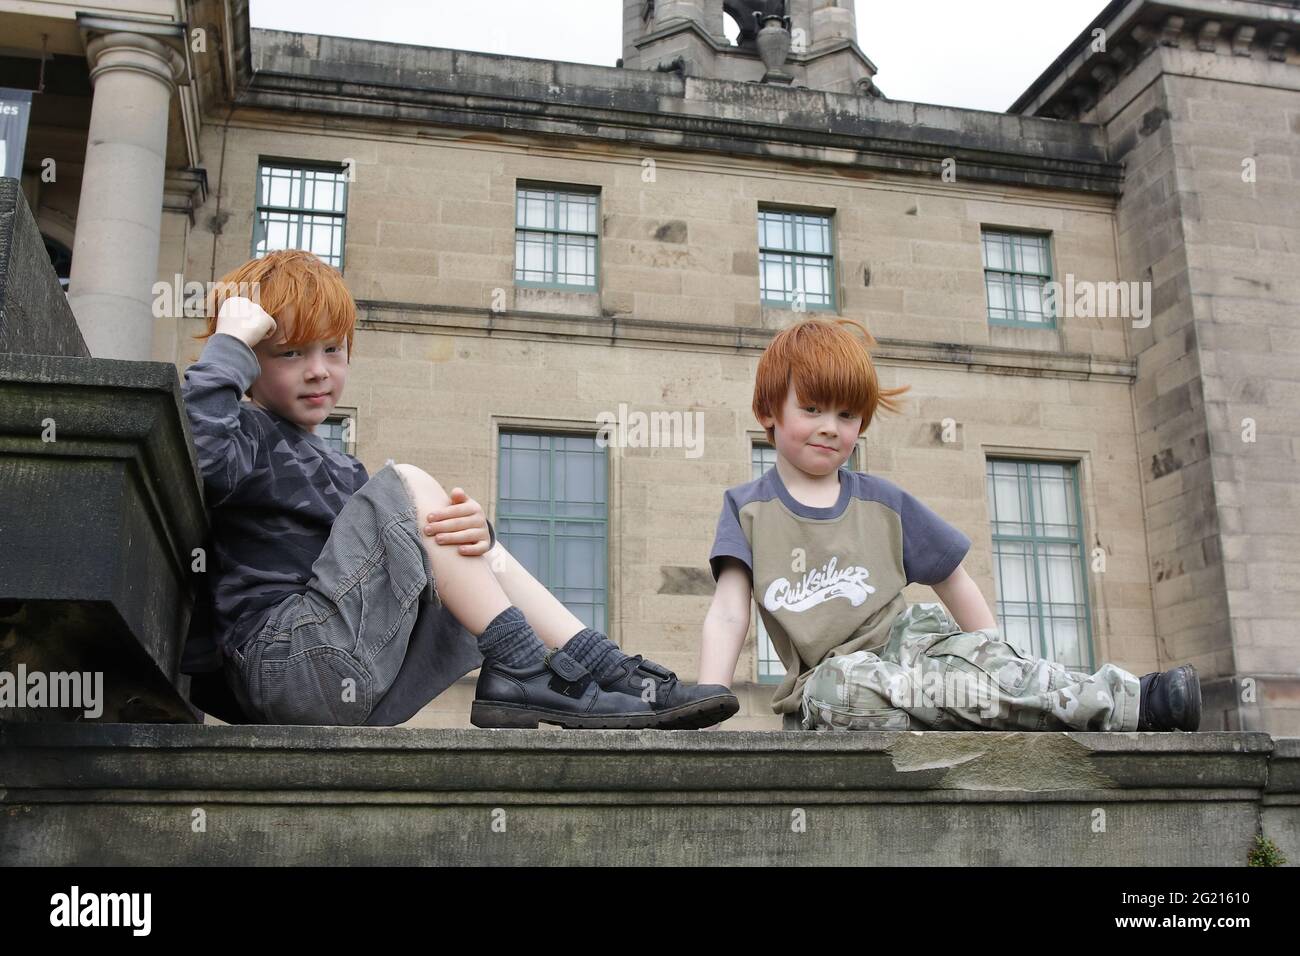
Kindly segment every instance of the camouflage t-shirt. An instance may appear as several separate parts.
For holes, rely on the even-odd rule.
[[[726,490],[709,561],[716,582],[728,556],[741,561],[748,571],[760,618],[787,672],[771,703],[776,714],[797,711],[804,683],[814,667],[829,657],[882,648],[887,641],[892,622],[907,607],[901,591],[909,583],[937,584],[952,574],[970,548],[970,539],[914,497],[886,479],[839,468],[840,494],[834,506],[819,508],[802,504],[789,493],[774,466],[757,480]]]
[[[208,339],[198,361],[184,371],[182,393],[195,444],[212,526],[207,572],[212,604],[213,636],[226,655],[259,633],[274,608],[289,595],[305,592],[334,522],[348,500],[370,477],[359,459],[333,449],[319,436],[258,405],[240,400],[261,371],[257,356],[241,339],[219,332]]]

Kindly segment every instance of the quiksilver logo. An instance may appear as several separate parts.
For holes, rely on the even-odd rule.
[[[768,611],[775,612],[782,609],[801,612],[837,597],[845,597],[854,607],[861,606],[876,589],[865,582],[870,573],[865,567],[854,565],[840,570],[836,569],[837,558],[833,556],[823,568],[811,570],[794,584],[784,577],[773,580],[765,591],[763,604]]]

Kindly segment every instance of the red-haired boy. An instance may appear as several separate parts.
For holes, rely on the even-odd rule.
[[[215,638],[225,655],[225,675],[243,711],[256,722],[290,724],[392,725],[406,720],[461,676],[481,665],[470,721],[480,727],[537,727],[540,721],[568,727],[696,728],[734,715],[739,704],[727,688],[687,685],[656,663],[624,654],[603,633],[584,626],[498,543],[479,505],[457,488],[449,494],[419,467],[391,462],[371,477],[358,459],[332,449],[315,432],[342,397],[353,349],[356,307],[338,272],[308,252],[286,249],[249,262],[221,278],[209,299],[207,342],[198,361],[184,372],[183,394],[212,521],[211,574]]]
[[[748,629],[751,595],[787,674],[771,702],[776,714],[798,714],[805,729],[1197,730],[1201,706],[1199,679],[1190,664],[1139,678],[1108,662],[1089,676],[1048,660],[1024,655],[1002,639],[993,612],[962,564],[971,540],[914,497],[886,479],[842,467],[879,406],[897,412],[896,397],[909,388],[881,389],[868,351],[875,341],[859,321],[809,318],[777,334],[759,361],[752,408],[776,450],[776,465],[759,478],[726,491],[709,560],[717,586],[704,626],[699,680],[729,686]],[[906,605],[901,590],[914,581],[932,586],[943,604]]]

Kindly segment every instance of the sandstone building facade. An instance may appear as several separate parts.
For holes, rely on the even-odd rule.
[[[1259,0],[1114,0],[1004,115],[893,100],[858,42],[852,0],[749,3],[726,0],[625,0],[622,65],[601,67],[250,28],[243,0],[122,0],[91,16],[70,3],[0,1],[0,87],[34,91],[21,179],[93,355],[189,364],[199,355],[189,294],[251,256],[282,246],[309,247],[339,267],[361,309],[352,375],[330,434],[374,470],[389,458],[416,464],[481,500],[506,544],[579,615],[623,645],[692,677],[713,582],[705,562],[724,490],[770,468],[772,452],[750,410],[755,362],[774,332],[805,312],[861,318],[877,338],[883,385],[911,384],[903,416],[882,415],[862,437],[850,466],[896,480],[973,538],[967,565],[1013,642],[1082,670],[1110,660],[1138,674],[1192,661],[1207,694],[1204,727],[1300,735],[1300,380],[1300,3]],[[735,674],[743,710],[726,728],[779,728],[767,702],[781,666],[755,631]],[[416,717],[418,725],[465,726],[473,688],[465,681]],[[668,423],[667,440],[600,444],[600,421]],[[772,66],[774,33],[790,47]],[[936,600],[917,584],[908,599]]]

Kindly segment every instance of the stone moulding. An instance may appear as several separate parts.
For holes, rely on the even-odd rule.
[[[1300,738],[1274,738],[1262,733],[872,733],[604,731],[566,732],[368,728],[17,725],[0,728],[0,855],[17,864],[323,864],[346,858],[352,864],[584,863],[725,865],[741,863],[1007,865],[1245,865],[1256,834],[1263,831],[1293,864],[1300,858]],[[175,830],[198,804],[223,821],[199,839],[176,840]],[[503,833],[492,828],[494,812],[509,821]]]

